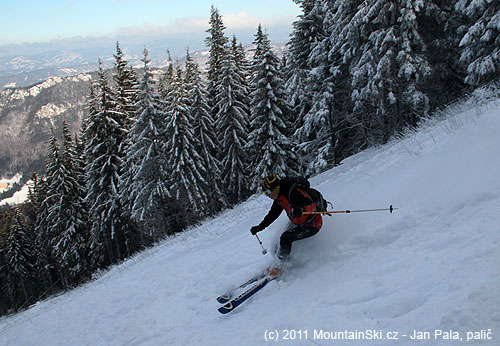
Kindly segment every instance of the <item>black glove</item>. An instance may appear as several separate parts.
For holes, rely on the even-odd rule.
[[[303,208],[301,207],[295,207],[294,209],[293,207],[291,214],[293,218],[301,217],[303,212]]]
[[[253,226],[250,230],[250,231],[252,235],[256,235],[259,232],[263,230],[261,226]]]

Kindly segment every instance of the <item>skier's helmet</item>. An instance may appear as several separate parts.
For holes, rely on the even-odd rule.
[[[263,180],[262,185],[262,190],[263,190],[265,194],[270,194],[271,192],[280,188],[280,180],[274,175],[270,175],[272,176],[268,176]]]

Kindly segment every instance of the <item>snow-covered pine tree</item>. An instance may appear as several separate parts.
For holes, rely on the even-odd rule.
[[[309,47],[309,55],[306,61],[308,69],[303,83],[307,86],[309,101],[309,110],[305,113],[300,114],[300,125],[295,134],[300,143],[298,151],[302,154],[306,175],[316,174],[339,162],[339,133],[344,117],[343,106],[345,97],[342,93],[342,88],[339,84],[341,72],[333,66],[338,60],[330,58],[331,44],[330,39],[333,30],[340,24],[331,19],[339,12],[334,6],[347,6],[347,2],[315,1],[310,11],[308,18],[316,18],[316,23],[323,17],[322,28],[317,24],[315,42]]]
[[[9,310],[12,303],[12,299],[10,297],[10,290],[8,285],[7,268],[5,258],[5,245],[3,239],[0,239],[0,315],[5,314]],[[3,221],[0,225],[0,234],[4,233],[3,232]],[[0,218],[4,219],[5,215],[2,213]]]
[[[96,94],[97,92],[98,85],[96,81],[92,81],[89,85],[89,93],[87,96],[85,111],[85,115],[82,119],[80,131],[80,137],[82,142],[79,147],[80,151],[80,155],[82,159],[84,159],[85,153],[85,141],[86,143],[85,133],[90,121],[89,119],[93,118],[98,112],[98,99]]]
[[[462,87],[457,77],[461,70],[452,63],[456,38],[453,34],[457,19],[451,12],[450,2],[422,1],[332,1],[321,0],[323,4],[324,22],[324,32],[327,38],[314,47],[308,61],[310,72],[307,80],[313,99],[311,109],[300,131],[306,133],[315,133],[308,124],[320,120],[316,115],[330,113],[331,154],[335,163],[369,145],[387,140],[392,133],[410,125],[414,125],[420,116],[427,114],[431,108],[447,103]],[[308,136],[301,136],[303,145]],[[316,165],[311,161],[309,168]],[[449,85],[442,90],[444,84]]]
[[[108,84],[102,65],[100,63],[98,80],[96,88],[96,100],[88,101],[94,105],[95,113],[90,113],[87,119],[87,126],[84,133],[87,195],[85,201],[88,205],[91,225],[90,250],[91,261],[94,268],[102,267],[119,261],[122,256],[124,236],[127,227],[127,221],[123,216],[118,187],[122,157],[120,147],[123,142],[125,133],[123,121],[126,117],[125,113],[120,113],[116,105],[116,99]]]
[[[124,58],[123,53],[117,41],[116,48],[117,52],[114,56],[115,60],[115,68],[116,72],[113,77],[115,82],[114,93],[116,96],[116,105],[118,114],[124,114],[123,125],[125,132],[123,141],[119,149],[122,160],[126,159],[127,134],[135,122],[136,108],[139,84],[134,70],[132,66],[128,66],[128,62]],[[123,236],[124,248],[122,250],[128,258],[138,247],[137,234],[135,222],[130,221],[131,217],[126,206],[129,201],[121,199],[122,207],[122,217],[128,226],[123,230]]]
[[[128,62],[124,58],[124,54],[120,47],[118,41],[116,44],[116,54],[114,55],[115,61],[114,65],[116,72],[113,77],[115,84],[116,105],[119,113],[123,113],[125,116],[123,122],[125,130],[129,130],[133,123],[135,114],[135,107],[138,89],[138,82],[133,67],[128,66]]]
[[[35,233],[35,247],[36,267],[40,278],[48,283],[49,287],[53,287],[54,282],[58,281],[59,276],[56,270],[57,264],[52,252],[53,242],[53,236],[50,231],[50,221],[48,216],[51,209],[55,206],[57,202],[54,196],[49,193],[49,187],[52,183],[54,175],[61,159],[59,149],[53,130],[48,145],[48,150],[46,162],[46,174],[35,186],[35,191],[39,205],[34,229]]]
[[[263,178],[272,174],[282,176],[298,174],[298,160],[293,150],[295,144],[286,136],[289,111],[286,100],[283,82],[279,71],[280,61],[272,51],[268,35],[264,33],[260,24],[254,41],[255,48],[252,67],[253,73],[252,87],[251,120],[250,127],[252,131],[249,136],[247,146],[248,151],[253,153],[249,168],[251,176],[251,189],[257,189],[260,185]]]
[[[247,156],[245,149],[249,132],[249,91],[247,87],[244,74],[238,70],[235,59],[235,51],[230,47],[226,47],[221,75],[217,85],[216,108],[218,111],[216,118],[216,127],[222,142],[221,143],[222,171],[221,182],[229,203],[234,204],[239,202],[248,197],[249,191],[248,181],[249,177],[246,160]]]
[[[28,190],[27,200],[23,204],[19,206],[22,213],[25,228],[30,235],[30,240],[32,244],[32,252],[33,256],[32,265],[32,270],[33,274],[29,281],[33,300],[38,300],[41,294],[46,291],[46,282],[44,278],[42,278],[43,272],[38,270],[37,262],[38,260],[36,256],[37,252],[36,245],[36,240],[37,234],[35,233],[36,221],[37,215],[39,211],[41,200],[37,196],[35,190],[35,185],[37,185],[40,179],[37,173],[32,173],[30,180],[27,184]],[[0,235],[0,249],[2,246],[2,240]],[[2,310],[1,303],[0,304],[0,310]],[[0,227],[0,233],[1,231],[1,225]]]
[[[249,96],[242,101],[246,104],[250,114],[251,101],[252,85],[252,62],[247,58],[245,49],[241,43],[238,43],[237,37],[234,34],[230,44],[230,48],[233,54],[235,65],[236,70],[240,76],[242,90],[246,90],[244,93]],[[247,162],[251,162],[256,154],[247,148],[246,155],[247,153]],[[249,133],[251,132],[250,126],[248,129]],[[250,117],[248,120],[248,124],[250,124]]]
[[[194,63],[188,51],[186,56],[185,73],[185,79],[189,102],[189,112],[193,122],[192,126],[195,136],[198,140],[196,144],[200,145],[196,150],[200,155],[202,160],[201,164],[206,168],[204,179],[208,185],[208,191],[207,195],[210,196],[209,202],[207,208],[208,213],[212,214],[222,210],[227,206],[227,202],[223,192],[219,183],[221,180],[221,164],[217,157],[220,144],[216,134],[214,121],[211,114],[206,87],[201,77],[201,73],[198,68],[198,64]]]
[[[169,172],[169,188],[181,209],[179,222],[185,226],[191,224],[201,216],[207,215],[207,208],[209,203],[207,174],[208,167],[204,167],[202,158],[197,150],[201,145],[195,134],[193,126],[194,121],[190,113],[191,105],[181,67],[179,66],[176,71],[176,75],[166,99],[165,117],[167,121],[166,128],[166,144]]]
[[[406,126],[415,126],[419,118],[429,114],[429,98],[425,91],[426,81],[432,70],[426,55],[427,46],[419,32],[419,23],[417,19],[423,15],[425,9],[422,2],[413,0],[395,1],[369,0],[361,3],[352,19],[345,29],[349,34],[345,45],[349,46],[349,51],[358,51],[349,68],[352,76],[351,87],[351,96],[354,103],[352,112],[361,120],[362,132],[357,140],[361,147],[386,142],[394,132],[400,131]]]
[[[209,47],[209,59],[207,63],[208,67],[207,76],[208,83],[207,88],[210,103],[217,99],[216,98],[218,93],[217,90],[217,85],[220,81],[222,71],[226,52],[226,46],[228,43],[228,39],[224,34],[225,27],[218,9],[212,6],[210,20],[209,19],[210,28],[206,32],[210,34],[205,40],[206,47]],[[219,113],[216,104],[211,104],[212,110],[212,116],[217,124],[217,114]]]
[[[34,239],[34,246],[33,251],[35,260],[34,263],[34,270],[36,273],[36,277],[38,293],[38,297],[44,298],[48,294],[53,293],[53,279],[58,278],[55,274],[52,277],[51,269],[55,268],[54,261],[51,261],[51,251],[49,235],[39,225],[40,220],[46,220],[48,211],[48,206],[43,202],[46,200],[48,189],[46,182],[46,178],[35,173],[31,176],[31,186],[29,186],[28,199],[28,208],[32,214],[32,218],[30,227],[33,229]]]
[[[4,256],[5,256],[8,285],[11,292],[12,299],[14,300],[14,305],[19,306],[23,303],[28,302],[31,296],[31,291],[29,283],[30,278],[34,276],[34,265],[33,250],[34,244],[33,235],[29,233],[24,224],[23,214],[17,207],[11,225],[10,232],[5,245]]]
[[[247,89],[251,90],[252,67],[252,63],[247,59],[246,52],[241,42],[238,42],[237,38],[234,34],[231,43],[231,48],[233,52],[235,62],[237,69],[243,77],[243,81]]]
[[[37,186],[41,180],[39,174],[33,172],[31,176],[30,180],[27,184],[28,189],[27,198],[24,204],[25,204],[24,213],[28,227],[32,230],[33,234],[35,234],[34,231],[36,223],[36,217],[39,211],[41,204],[41,199],[38,198],[37,190],[38,188]]]
[[[169,91],[170,86],[174,78],[174,71],[170,51],[167,51],[168,59],[168,65],[166,70],[161,74],[159,78],[157,91],[161,99],[164,100]]]
[[[154,83],[149,67],[148,52],[145,48],[143,52],[144,74],[140,85],[137,99],[135,121],[127,137],[126,153],[123,165],[123,174],[120,181],[120,197],[134,221],[139,227],[139,234],[129,236],[129,247],[146,246],[152,241],[156,241],[166,234],[174,232],[168,220],[170,214],[168,208],[170,194],[168,186],[169,175],[167,169],[167,161],[163,124],[164,120],[160,110],[160,100],[154,89]]]
[[[13,216],[13,210],[0,210],[0,314],[6,313],[10,309],[12,305],[13,301],[10,288],[8,282],[8,277],[7,273],[8,269],[7,264],[7,259],[5,253],[6,249],[6,245],[7,239],[10,234],[10,230],[12,222]]]
[[[260,23],[257,28],[257,32],[254,36],[253,47],[250,51],[253,52],[252,63],[252,70],[254,73],[256,62],[262,61],[267,51],[267,47],[270,46],[270,42],[268,36],[264,31]]]
[[[330,158],[331,139],[329,119],[330,113],[323,109],[330,104],[326,100],[326,95],[331,83],[326,74],[330,73],[328,64],[323,65],[311,58],[318,50],[318,46],[326,40],[327,34],[324,22],[325,18],[324,8],[326,1],[314,0],[299,1],[303,12],[293,25],[294,29],[289,44],[290,49],[286,57],[285,79],[289,105],[293,108],[294,136],[299,144],[296,150],[300,155],[301,170],[304,170],[307,174],[316,173],[326,168],[329,162],[334,160]]]
[[[84,157],[85,149],[84,144],[79,135],[75,132],[73,142],[75,156],[74,157],[74,164],[73,168],[75,172],[76,177],[80,180],[80,184],[86,191],[85,180],[85,166]]]
[[[294,79],[289,78],[287,82],[301,82],[297,87],[303,92],[307,89],[306,101],[299,107],[295,107],[297,130],[294,137],[298,139],[299,144],[297,152],[301,153],[302,162],[307,175],[317,173],[334,164],[336,157],[334,147],[337,143],[334,132],[336,128],[333,124],[333,103],[339,99],[333,97],[334,84],[332,80],[332,70],[330,69],[329,52],[330,43],[329,34],[336,23],[328,22],[328,5],[338,4],[340,2],[318,1],[310,1],[302,5],[304,14],[295,25],[296,30],[290,44],[295,46],[309,37],[306,47],[294,47],[294,55],[289,56],[290,64],[287,69],[292,69],[292,77],[295,73]],[[300,61],[301,70],[293,71],[293,65]],[[289,90],[293,96],[297,91]],[[339,112],[334,112],[337,117]]]
[[[350,68],[357,57],[360,48],[356,45],[359,36],[356,31],[351,31],[349,26],[362,0],[344,1],[333,1],[321,0],[322,6],[320,11],[316,11],[324,14],[323,28],[325,36],[312,50],[308,60],[311,70],[307,79],[313,94],[312,108],[305,119],[301,137],[307,140],[301,144],[305,152],[310,152],[309,147],[317,147],[318,155],[309,162],[308,173],[317,173],[332,165],[339,164],[344,158],[360,150],[360,143],[354,139],[360,138],[362,126],[362,120],[358,118],[358,114],[352,113],[351,86],[352,72]],[[327,128],[329,134],[324,133]]]
[[[429,58],[427,43],[421,34],[424,26],[418,21],[426,17],[426,11],[433,5],[431,1],[424,3],[420,0],[406,0],[401,6],[401,13],[399,17],[401,38],[400,45],[394,52],[392,47],[388,49],[390,55],[397,52],[396,60],[397,66],[397,79],[400,83],[401,92],[400,107],[395,107],[395,112],[389,117],[389,121],[384,122],[388,129],[384,130],[384,141],[388,141],[392,134],[400,132],[406,127],[415,127],[421,118],[427,118],[430,113],[430,97],[426,89],[428,81],[432,73],[432,68]],[[394,91],[395,82],[388,82],[385,87],[390,90],[384,103],[387,108],[391,107],[398,101],[393,101],[393,95],[398,95]],[[385,68],[379,67],[380,74],[388,74],[392,64],[385,61],[386,53],[380,59],[379,65],[386,64]],[[376,43],[380,53],[385,52],[384,43]],[[387,24],[392,25],[390,9],[387,18]],[[385,35],[380,35],[379,40],[386,39]],[[380,78],[381,83],[384,78]]]
[[[295,128],[301,128],[304,116],[310,111],[312,95],[308,91],[308,86],[306,80],[310,70],[308,60],[312,50],[324,37],[323,28],[323,17],[319,10],[319,0],[293,0],[301,7],[302,13],[298,17],[299,19],[293,23],[293,29],[290,40],[288,44],[287,63],[284,77],[286,84],[286,90],[288,97],[288,102],[295,115]]]
[[[349,41],[350,49],[357,49],[358,53],[352,63],[350,70],[352,74],[351,87],[351,97],[354,103],[353,112],[361,124],[359,136],[356,140],[360,148],[383,143],[387,140],[387,135],[391,133],[388,124],[392,118],[399,116],[399,87],[397,79],[397,72],[398,68],[396,59],[401,40],[401,32],[400,25],[396,20],[400,15],[400,7],[393,2],[386,2],[377,0],[362,1],[348,27],[348,31],[355,34],[349,37],[357,37],[357,42]]]
[[[460,49],[456,49],[458,48],[461,37],[459,33],[459,28],[463,23],[465,17],[460,12],[455,10],[455,5],[456,1],[442,1],[428,0],[418,19],[419,25],[419,33],[426,44],[427,48],[425,53],[432,69],[431,75],[427,78],[426,92],[429,97],[430,109],[433,110],[461,97],[468,88],[465,82],[466,70],[466,66],[460,62]]]
[[[457,0],[455,8],[468,17],[468,24],[461,28],[460,32],[465,32],[459,44],[462,49],[460,60],[467,65],[467,76],[464,80],[469,84],[475,86],[495,80],[500,80],[500,2],[492,0]]]
[[[65,289],[79,283],[87,277],[89,268],[87,260],[88,251],[87,247],[88,243],[87,224],[88,218],[85,212],[84,203],[85,191],[80,174],[82,173],[79,169],[72,137],[65,121],[63,127],[63,142],[58,161],[51,177],[51,183],[48,189],[48,194],[54,199],[54,203],[50,209],[47,217],[51,239],[52,256],[56,261],[61,281]]]

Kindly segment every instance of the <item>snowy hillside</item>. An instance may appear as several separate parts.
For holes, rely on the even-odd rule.
[[[249,232],[250,227],[259,223],[272,203],[260,194],[241,205],[105,272],[99,279],[69,293],[38,304],[26,312],[0,319],[0,345],[258,345],[266,345],[266,338],[278,336],[281,345],[500,345],[500,113],[500,103],[497,99],[479,107],[464,105],[450,110],[447,119],[426,125],[418,132],[379,148],[372,149],[352,157],[339,166],[313,179],[312,183],[339,209],[385,208],[392,204],[400,209],[391,214],[387,212],[341,214],[325,219],[324,227],[317,236],[295,243],[292,252],[293,267],[279,280],[274,281],[229,315],[218,314],[217,296],[261,271],[274,261],[270,254],[263,256],[259,244]],[[271,251],[288,222],[283,214],[273,225],[261,233],[264,246]],[[327,338],[362,337],[362,333],[375,340],[332,340]],[[411,340],[415,332],[424,340]],[[467,337],[477,337],[483,340],[467,341]],[[445,340],[456,336],[462,340]],[[296,340],[283,340],[287,336]]]

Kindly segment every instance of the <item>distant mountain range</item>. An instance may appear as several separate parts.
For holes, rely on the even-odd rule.
[[[98,60],[101,60],[105,68],[111,68],[113,65],[116,41],[111,38],[75,38],[42,43],[29,43],[13,45],[0,46],[0,89],[32,86],[51,77],[66,77],[97,70]],[[205,49],[203,36],[187,37],[181,36],[167,40],[156,38],[126,38],[126,44],[119,40],[121,48],[125,54],[125,59],[135,66],[140,66],[144,46],[148,49],[150,58],[153,66],[161,67],[167,64],[169,51],[174,61],[183,59],[188,47],[191,52],[201,52]],[[278,51],[283,51],[285,44],[275,44]],[[251,35],[245,38],[245,42],[252,42]]]
[[[148,48],[153,66],[161,66],[166,64],[169,49],[173,58],[184,55],[188,44],[191,51],[203,51],[203,37],[189,40],[185,37],[181,36],[175,39],[165,39],[141,37],[137,38],[122,38],[125,44],[120,38],[116,40],[112,38],[84,38],[78,37],[42,43],[28,43],[0,46],[0,90],[7,88],[31,86],[52,77],[66,77],[97,70],[98,60],[101,60],[105,68],[112,68],[114,59],[113,55],[116,51],[116,41],[120,42],[120,46],[125,55],[125,59],[134,65],[140,64],[144,47]]]
[[[66,77],[97,70],[99,58],[105,68],[112,68],[114,59],[113,56],[113,46],[111,46],[105,56],[102,49],[98,49],[82,51],[76,50],[57,50],[31,55],[26,55],[8,56],[0,57],[0,89],[31,86],[52,77]],[[125,58],[133,64],[139,64],[141,57],[138,53],[137,55],[126,55]],[[163,58],[155,58],[155,65],[165,64],[167,55],[166,51]]]
[[[12,87],[22,87],[32,85],[52,77],[63,77],[75,75],[79,73],[96,70],[96,62],[91,63],[81,55],[71,52],[54,51],[31,56],[0,57],[0,89]]]

